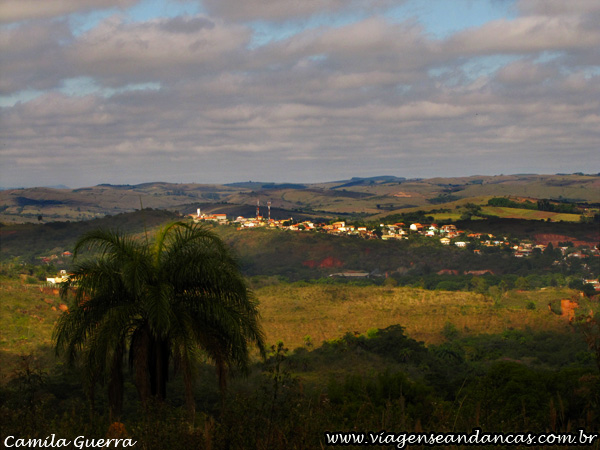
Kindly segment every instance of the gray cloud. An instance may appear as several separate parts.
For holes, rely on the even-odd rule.
[[[242,51],[250,40],[250,30],[244,27],[216,22],[204,17],[166,19],[140,23],[125,23],[120,17],[112,17],[80,37],[68,51],[69,59],[80,73],[94,77],[113,85],[125,84],[133,82],[154,81],[185,78],[203,73],[214,72],[227,69],[227,62],[233,58],[244,58]]]
[[[203,0],[202,4],[211,14],[234,21],[251,21],[255,20],[268,21],[284,21],[305,19],[314,15],[337,13],[344,11],[363,12],[372,12],[384,9],[392,5],[399,5],[405,0],[313,0],[291,1],[263,0],[249,0],[241,2],[234,0]]]
[[[25,20],[56,17],[77,12],[83,12],[95,9],[102,9],[116,7],[122,7],[131,6],[140,0],[4,0],[0,5],[0,22],[16,22]]]
[[[32,21],[6,32],[1,44],[3,61],[2,86],[7,93],[30,88],[47,89],[59,86],[63,79],[88,76],[100,85],[118,88],[137,83],[154,82],[160,89],[123,90],[111,95],[68,96],[54,91],[28,102],[0,109],[3,137],[1,178],[4,185],[65,183],[77,186],[106,182],[132,183],[153,180],[215,182],[255,179],[282,181],[317,181],[356,175],[392,174],[410,176],[461,175],[470,173],[600,171],[597,149],[600,138],[600,77],[597,73],[599,34],[584,16],[555,9],[546,14],[532,6],[530,12],[513,20],[496,21],[452,35],[444,40],[433,38],[414,22],[392,23],[377,15],[339,28],[322,27],[250,49],[251,29],[209,15],[131,23],[114,16],[81,36],[72,36],[64,22]],[[467,63],[504,54],[517,55],[511,62],[485,68],[474,75]]]
[[[597,48],[600,44],[600,30],[597,26],[591,27],[585,26],[589,23],[586,19],[579,17],[560,17],[528,16],[511,20],[501,20],[488,23],[476,29],[471,29],[461,32],[450,38],[446,44],[448,49],[469,54],[488,54],[492,53],[517,54],[536,53],[546,51],[562,51],[586,48]]]
[[[69,70],[66,64],[62,42],[71,40],[72,36],[66,21],[35,21],[23,26],[15,28],[0,29],[0,64],[2,68],[0,80],[0,93],[5,94],[26,89],[48,89],[58,86],[63,78],[69,75]]]
[[[558,0],[519,0],[516,7],[525,14],[536,14],[548,16],[559,16],[584,14],[584,15],[600,13],[600,4],[595,0],[572,0],[568,1]]]
[[[211,30],[215,28],[215,23],[206,17],[176,17],[167,21],[166,21],[160,25],[166,32],[173,33],[181,33],[190,34],[195,33],[203,29],[207,29]]]
[[[555,68],[548,67],[547,65],[536,64],[530,60],[520,60],[509,64],[500,69],[497,73],[496,78],[497,81],[506,85],[521,86],[528,86],[537,85],[546,81],[557,77],[558,75]]]

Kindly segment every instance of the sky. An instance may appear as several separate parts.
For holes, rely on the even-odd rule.
[[[384,175],[423,177],[541,173],[600,173],[600,2],[596,0],[6,0],[0,0],[0,187],[67,186],[74,188],[106,183],[129,184],[157,181],[180,183],[226,183],[238,181],[317,182]]]

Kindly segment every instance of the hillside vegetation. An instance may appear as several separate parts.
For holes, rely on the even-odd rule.
[[[39,262],[40,256],[60,255],[65,251],[71,251],[77,239],[83,234],[88,231],[100,228],[117,229],[127,233],[143,233],[144,229],[149,230],[179,218],[177,214],[163,210],[146,210],[107,216],[87,221],[67,222],[51,222],[40,224],[17,224],[0,227],[0,239],[2,244],[0,250],[0,260],[7,261],[16,258],[25,262]],[[66,267],[70,262],[70,257],[62,257],[58,260]]]
[[[560,300],[574,296],[575,291],[568,289],[548,289],[524,292],[513,290],[496,299],[473,292],[435,291],[403,287],[334,285],[306,285],[298,284],[278,284],[258,289],[256,293],[261,303],[261,313],[269,342],[274,343],[280,340],[291,348],[302,347],[307,337],[317,346],[324,341],[338,338],[348,332],[362,334],[373,328],[385,328],[392,325],[401,324],[411,338],[430,344],[439,344],[444,341],[444,329],[451,325],[460,336],[501,333],[510,330],[567,331],[569,327],[568,320],[560,316]],[[585,315],[594,304],[583,299],[580,309]],[[547,305],[553,305],[559,314],[552,312]]]

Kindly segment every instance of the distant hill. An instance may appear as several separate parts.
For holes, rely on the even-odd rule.
[[[67,222],[52,222],[41,224],[19,224],[0,227],[0,261],[7,261],[17,257],[26,262],[39,262],[39,257],[56,255],[56,264],[66,264],[70,263],[70,257],[63,257],[62,253],[66,251],[72,251],[76,240],[84,233],[98,228],[107,229],[116,229],[126,233],[143,233],[145,228],[149,230],[180,218],[177,214],[162,210],[145,210],[128,213],[123,213],[85,221]]]
[[[45,187],[53,189],[69,189],[71,188],[65,185],[53,185],[51,186],[42,186]],[[27,188],[23,187],[16,186],[14,187],[0,187],[0,191],[5,190],[25,189]]]
[[[349,181],[340,181],[341,184],[331,188],[336,189],[348,187],[359,186],[371,186],[377,184],[388,183],[401,182],[407,179],[402,177],[388,176],[379,176],[375,177],[364,178],[358,177],[354,177]]]
[[[234,187],[244,189],[258,190],[267,189],[304,189],[308,187],[304,184],[286,183],[260,182],[255,182],[250,181],[246,182],[239,182],[226,184],[223,186]]]
[[[298,183],[246,182],[217,185],[156,182],[133,185],[117,185],[105,184],[75,189],[58,189],[41,187],[0,191],[0,223],[12,223],[86,220],[147,208],[162,209],[181,212],[193,212],[200,206],[233,215],[253,216],[257,201],[266,209],[267,202],[271,203],[272,211],[285,216],[334,218],[343,217],[376,218],[412,209],[429,210],[461,205],[474,199],[481,201],[493,197],[514,197],[575,202],[600,203],[600,176],[579,174],[565,175],[522,175],[479,176],[421,179],[409,179],[394,176],[360,177],[324,183]]]

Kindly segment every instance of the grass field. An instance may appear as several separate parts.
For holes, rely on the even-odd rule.
[[[338,338],[349,332],[363,334],[372,329],[398,324],[404,327],[408,336],[429,344],[438,344],[444,341],[443,327],[450,323],[464,336],[500,332],[512,329],[552,330],[563,331],[569,329],[568,320],[548,310],[548,303],[559,304],[561,298],[572,298],[576,291],[555,288],[532,291],[510,291],[497,301],[472,292],[431,291],[411,288],[364,287],[347,285],[316,285],[280,283],[255,290],[259,303],[268,345],[281,341],[291,349],[303,347],[307,335],[316,348],[324,341]],[[42,289],[42,285],[25,284],[24,280],[3,280],[0,287],[0,296],[3,300],[0,313],[0,382],[5,382],[18,365],[21,356],[32,354],[41,366],[48,366],[54,363],[51,339],[53,326],[60,314],[60,299],[55,291]],[[586,315],[591,308],[599,309],[583,298],[579,310]]]
[[[467,334],[496,333],[509,329],[522,329],[529,328],[539,330],[558,329],[563,330],[569,327],[565,319],[549,311],[548,304],[573,296],[574,291],[567,289],[549,289],[523,292],[511,291],[496,302],[489,298],[472,292],[431,291],[404,287],[400,288],[345,286],[308,286],[291,284],[270,286],[259,289],[256,293],[261,303],[260,308],[268,342],[272,343],[281,340],[290,348],[302,346],[307,335],[316,346],[325,340],[336,338],[348,332],[364,333],[371,328],[382,328],[395,324],[405,327],[407,335],[428,344],[437,344],[443,340],[442,331],[447,322],[451,323],[461,332]]]
[[[465,207],[468,202],[480,206],[483,214],[494,216],[503,219],[542,220],[549,220],[556,222],[562,221],[567,222],[580,222],[580,214],[568,214],[519,208],[486,206],[488,202],[493,196],[476,196],[441,204],[402,209],[378,214],[376,217],[380,218],[392,214],[410,213],[418,211],[423,211],[428,215],[433,216],[435,221],[451,220],[456,221],[461,220],[462,214],[466,211]],[[451,210],[448,212],[427,212],[438,209],[442,209]],[[477,219],[476,215],[473,219]]]
[[[57,292],[50,290],[41,290],[42,285],[24,283],[12,280],[1,280],[0,285],[0,297],[2,301],[0,308],[0,383],[5,382],[17,367],[21,356],[32,355],[40,366],[47,366],[55,362],[51,348],[51,339],[53,327],[61,312],[59,308],[61,302]]]
[[[523,219],[526,220],[545,220],[549,219],[553,221],[579,222],[581,215],[575,214],[557,213],[545,211],[541,211],[526,209],[502,207],[484,206],[482,209],[483,213],[496,216],[500,218]]]

